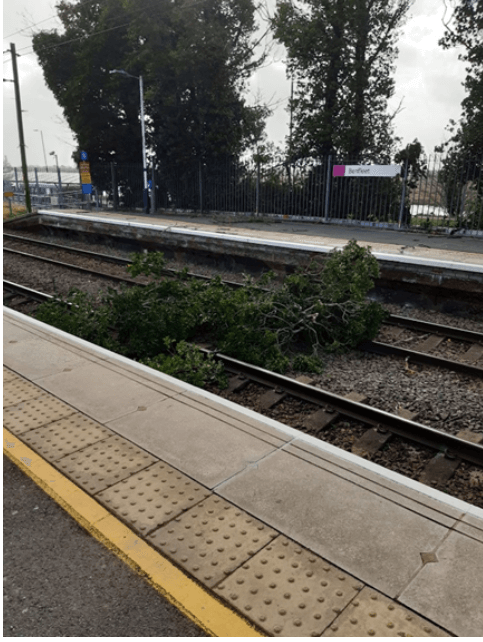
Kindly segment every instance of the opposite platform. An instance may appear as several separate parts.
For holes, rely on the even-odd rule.
[[[361,245],[370,246],[377,260],[391,262],[450,269],[467,270],[478,273],[483,272],[483,236],[430,235],[423,232],[388,229],[372,226],[330,224],[314,219],[312,223],[288,220],[280,216],[272,219],[232,215],[174,215],[170,213],[151,215],[103,211],[97,212],[88,212],[81,210],[40,210],[39,214],[47,220],[77,221],[159,231],[164,234],[174,234],[180,237],[211,237],[215,241],[229,241],[249,244],[325,253],[335,249],[342,249],[349,239],[356,238]]]
[[[54,493],[64,476],[70,479],[72,500],[90,506],[85,516],[79,508],[79,521],[94,533],[134,532],[126,553],[142,568],[139,550],[171,561],[196,583],[234,609],[266,635],[322,636],[479,636],[483,634],[483,511],[391,472],[239,406],[4,308],[4,427],[9,431],[4,448],[10,457],[24,444],[38,455],[19,457],[20,465],[46,471],[42,483]],[[185,610],[198,622],[204,615],[187,605]],[[210,619],[204,630],[220,635]],[[118,520],[117,531],[102,529]],[[173,597],[182,607],[183,598]],[[125,536],[118,536],[114,548]]]

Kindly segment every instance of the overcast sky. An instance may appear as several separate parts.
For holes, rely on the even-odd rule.
[[[415,0],[398,43],[399,51],[396,73],[396,92],[390,103],[391,110],[396,109],[402,99],[402,109],[395,120],[396,132],[406,145],[418,137],[427,153],[433,153],[434,146],[449,138],[445,128],[451,119],[458,120],[461,114],[461,102],[465,94],[461,84],[465,78],[464,63],[458,60],[458,50],[444,50],[437,44],[444,31],[442,19],[445,4],[440,0]],[[75,147],[75,141],[52,94],[43,81],[43,75],[31,47],[31,26],[36,25],[34,30],[55,28],[59,23],[55,16],[55,0],[4,0],[3,35],[3,52],[10,48],[10,43],[14,43],[19,56],[18,60],[24,128],[28,165],[44,166],[46,155],[49,165],[55,165],[50,152],[56,152],[60,165],[72,165],[71,155]],[[267,131],[270,140],[282,146],[288,131],[288,117],[287,108],[290,86],[285,73],[283,48],[277,45],[272,52],[270,63],[256,73],[250,84],[250,101],[254,101],[257,95],[274,106],[274,112],[268,122]],[[4,82],[3,121],[3,153],[12,165],[20,166],[20,156],[13,83]],[[13,78],[10,53],[3,53],[3,78]],[[272,7],[274,0],[269,0]]]

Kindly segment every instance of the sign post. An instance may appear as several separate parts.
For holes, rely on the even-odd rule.
[[[92,183],[90,171],[90,164],[88,161],[88,156],[85,151],[81,151],[80,156],[81,160],[79,164],[79,169],[80,173],[81,181],[82,194],[92,194]]]

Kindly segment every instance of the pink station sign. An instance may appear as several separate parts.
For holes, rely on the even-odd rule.
[[[400,174],[401,170],[401,165],[333,165],[333,177],[393,177]]]

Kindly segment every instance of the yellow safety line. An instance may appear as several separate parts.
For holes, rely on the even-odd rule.
[[[205,590],[159,553],[152,548],[119,520],[6,429],[4,428],[4,454],[52,498],[92,535],[148,581],[158,592],[209,635],[219,637],[264,637],[253,626]]]

